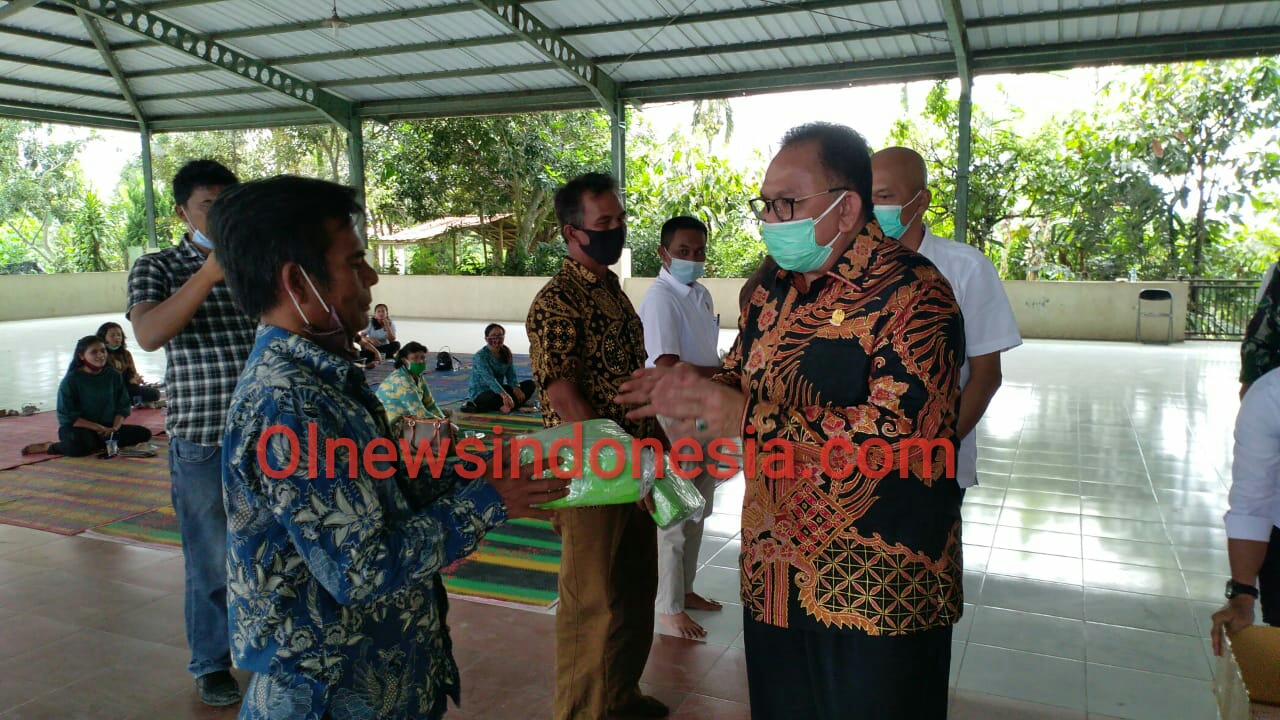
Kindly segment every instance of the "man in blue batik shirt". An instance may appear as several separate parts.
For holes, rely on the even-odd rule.
[[[479,479],[465,480],[455,459],[433,478],[425,462],[416,478],[370,443],[390,436],[383,409],[354,361],[353,340],[365,324],[377,275],[366,262],[364,244],[354,230],[353,214],[361,211],[350,188],[318,180],[284,176],[247,183],[225,192],[211,210],[211,233],[232,294],[246,314],[261,320],[253,350],[233,394],[222,451],[227,476],[224,500],[228,518],[228,600],[232,650],[237,666],[254,672],[240,712],[240,719],[439,718],[446,712],[446,697],[459,701],[459,679],[446,624],[447,600],[438,571],[473,550],[482,535],[511,517],[546,517],[532,505],[567,495],[566,480],[531,480],[528,465],[515,476],[496,477],[491,462]],[[354,443],[328,457],[327,441],[342,438]],[[318,449],[312,461],[307,444],[314,439]]]

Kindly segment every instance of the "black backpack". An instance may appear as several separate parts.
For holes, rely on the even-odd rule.
[[[451,353],[446,350],[442,350],[438,352],[435,368],[436,372],[452,372],[454,369],[454,361]]]

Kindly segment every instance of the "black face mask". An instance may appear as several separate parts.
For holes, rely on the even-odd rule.
[[[626,226],[620,226],[613,229],[603,230],[578,229],[589,237],[590,245],[581,246],[584,252],[593,260],[601,265],[608,266],[617,262],[621,256],[626,237]]]

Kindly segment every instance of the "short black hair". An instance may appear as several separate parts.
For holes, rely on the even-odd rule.
[[[182,166],[173,178],[172,187],[174,200],[177,205],[185,205],[197,187],[224,187],[238,184],[238,178],[227,168],[219,162],[209,159],[192,160]]]
[[[317,285],[330,280],[325,256],[334,239],[325,224],[330,220],[340,220],[345,225],[353,222],[352,215],[362,211],[353,188],[323,180],[285,175],[238,184],[221,193],[212,205],[209,215],[209,234],[226,278],[227,285],[239,307],[250,317],[257,318],[277,305],[279,271],[288,262],[298,263]]]
[[[702,234],[705,239],[708,235],[708,229],[702,221],[692,216],[676,216],[666,221],[662,226],[660,232],[660,246],[668,249],[677,231],[682,230],[689,230],[696,231]]]
[[[839,124],[823,122],[815,122],[793,128],[786,133],[782,141],[783,148],[812,141],[818,145],[820,161],[824,168],[843,186],[858,194],[862,201],[864,215],[869,217],[873,207],[871,153],[865,138],[853,129]]]
[[[554,198],[556,216],[561,229],[566,225],[579,226],[583,223],[582,199],[585,194],[597,195],[618,190],[618,184],[612,176],[602,173],[593,172],[580,175],[572,179],[557,191]]]
[[[396,354],[394,360],[394,366],[396,369],[407,366],[407,359],[408,355],[419,352],[424,353],[428,352],[427,347],[416,341],[408,341]]]

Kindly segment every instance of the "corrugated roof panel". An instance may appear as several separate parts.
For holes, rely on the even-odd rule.
[[[62,12],[46,10],[37,6],[17,13],[4,21],[5,25],[43,32],[80,38],[88,40],[87,35],[82,23],[76,15]]]
[[[19,87],[0,84],[0,99],[46,105],[56,105],[64,107],[70,111],[81,111],[100,112],[132,116],[130,108],[123,99],[115,100]]]
[[[509,76],[489,76],[441,81],[434,81],[430,84],[422,83],[414,83],[418,88],[417,93],[407,97],[445,97],[459,95],[512,92],[520,92],[539,89],[576,87],[561,71],[542,71]]]
[[[184,67],[202,64],[202,60],[171,47],[159,45],[149,45],[115,51],[114,54],[126,73],[150,70],[156,70],[177,67]]]
[[[130,79],[130,85],[138,94],[143,96],[179,92],[200,92],[215,91],[230,88],[244,88],[257,87],[256,83],[229,72],[211,72],[194,74],[162,76],[138,77]]]
[[[51,76],[49,70],[28,64],[0,61],[0,82],[7,78],[18,80],[64,86],[77,89],[118,94],[119,90],[115,80],[109,76],[90,75],[81,73],[61,73],[56,76]]]
[[[197,113],[204,114],[238,112],[247,112],[285,108],[306,108],[306,105],[281,94],[271,93],[265,94],[185,98],[159,101],[143,101],[144,110],[149,116],[164,117]]]
[[[552,28],[654,19],[664,19],[673,14],[672,6],[679,10],[690,4],[687,0],[629,0],[623,3],[612,0],[573,0],[569,2],[553,2],[530,5],[527,9]],[[696,0],[685,14],[694,14],[722,10],[740,9],[761,6],[759,0]]]
[[[485,49],[491,51],[481,54],[474,49],[444,50],[350,59],[285,66],[284,69],[309,79],[321,82],[361,77],[384,76],[394,79],[398,76],[460,69],[547,62],[545,58],[536,51],[524,45],[511,45]]]

